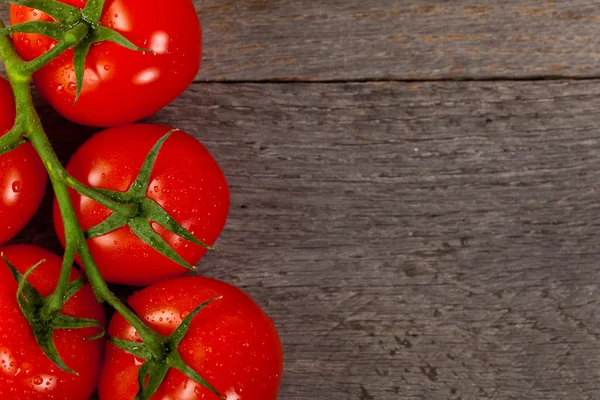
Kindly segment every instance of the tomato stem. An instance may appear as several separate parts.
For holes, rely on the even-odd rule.
[[[71,184],[76,181],[66,171],[55,153],[42,125],[33,103],[30,86],[31,80],[31,73],[24,68],[25,63],[16,52],[9,38],[5,35],[0,35],[0,58],[4,64],[14,94],[17,113],[14,132],[17,140],[21,134],[30,141],[41,159],[47,171],[54,190],[64,224],[66,243],[65,260],[63,264],[58,287],[45,313],[58,312],[64,305],[66,288],[72,265],[68,260],[72,254],[78,253],[80,257],[89,281],[97,297],[107,302],[129,322],[137,331],[139,335],[156,357],[164,357],[165,349],[164,338],[149,327],[125,304],[110,290],[102,276],[89,250],[84,233],[78,221],[70,197],[66,180]],[[110,207],[124,205],[115,202]],[[0,29],[5,27],[0,19]]]
[[[127,203],[125,204],[111,199],[94,189],[85,185],[74,178],[66,170],[62,169],[59,172],[64,183],[81,194],[112,210],[122,215],[129,217],[134,217],[140,214],[139,206],[134,203]]]
[[[51,320],[53,316],[61,310],[66,300],[66,293],[69,282],[69,279],[72,265],[75,259],[75,255],[79,244],[72,242],[67,243],[63,257],[63,261],[58,282],[54,292],[50,297],[49,301],[46,306],[42,310],[40,314],[42,319],[47,321]]]
[[[33,60],[25,63],[21,64],[21,69],[24,74],[31,74],[44,66],[66,50],[74,46],[86,37],[89,31],[88,26],[84,23],[78,23],[70,30],[63,37],[56,45],[49,50]]]

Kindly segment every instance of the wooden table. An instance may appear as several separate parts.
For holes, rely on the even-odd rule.
[[[206,256],[199,265],[201,273],[237,284],[253,295],[275,320],[285,343],[286,369],[280,400],[600,399],[600,220],[600,1],[484,0],[471,1],[379,0],[197,0],[196,5],[205,30],[205,61],[194,85],[174,103],[151,119],[192,133],[210,148],[226,172],[232,191],[231,217],[219,243],[227,250]],[[61,121],[47,106],[42,106],[43,117],[64,161],[93,131]],[[49,200],[36,220],[18,239],[59,249],[52,234]]]

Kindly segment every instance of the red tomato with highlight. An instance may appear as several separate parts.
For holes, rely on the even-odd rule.
[[[42,163],[33,147],[30,143],[25,143],[5,154],[0,156],[0,222],[0,244],[4,244],[15,236],[27,223],[35,213],[39,206],[44,195],[47,181],[47,175]],[[0,77],[0,135],[6,134],[13,126],[15,121],[15,108],[13,95],[9,83],[4,79]]]
[[[17,284],[4,260],[0,259],[0,318],[3,322],[0,326],[0,399],[37,400],[53,399],[58,400],[87,400],[95,390],[101,366],[104,340],[84,340],[99,333],[97,328],[71,329],[59,329],[54,331],[54,340],[59,354],[66,364],[79,374],[74,375],[60,369],[51,362],[38,346],[29,324],[22,314],[16,299]],[[29,245],[14,245],[0,249],[6,257],[22,274],[41,260],[46,260],[27,278],[28,282],[38,290],[42,296],[48,296],[54,291],[60,272],[62,260],[56,255],[44,249]],[[79,318],[91,318],[105,324],[105,315],[103,307],[97,302],[90,285],[87,284],[65,303],[62,313]],[[81,275],[74,268],[70,279],[75,279]]]
[[[202,48],[201,28],[195,8],[191,0],[170,0],[167,4],[162,0],[106,0],[100,23],[120,33],[135,45],[154,52],[145,52],[130,50],[111,42],[101,42],[92,45],[86,60],[83,87],[78,101],[75,105],[76,86],[72,50],[67,51],[34,74],[34,82],[40,94],[61,114],[68,119],[79,124],[95,126],[114,126],[134,122],[153,114],[171,102],[189,86],[199,70]],[[39,56],[50,49],[57,41],[37,34],[13,34],[13,42],[18,52],[24,59],[29,60]],[[11,25],[36,20],[53,21],[50,17],[42,12],[21,6],[11,5]],[[59,0],[82,9],[86,0]]]
[[[226,179],[218,164],[206,148],[193,137],[181,131],[175,131],[163,144],[153,168],[146,196],[159,204],[180,224],[202,242],[211,245],[216,241],[226,222],[230,205],[229,191]],[[171,128],[159,125],[135,124],[110,129],[97,133],[74,153],[66,169],[69,173],[88,186],[126,192],[135,180],[149,151]],[[88,246],[104,278],[110,282],[132,285],[146,285],[185,274],[190,271],[164,256],[136,236],[127,225],[109,233],[88,240]],[[77,216],[84,232],[103,221],[111,214],[111,210],[72,190],[71,199]],[[194,266],[206,252],[204,248],[183,239],[154,223],[153,229],[162,236],[181,257]],[[64,245],[64,226],[55,201],[54,223],[59,238]]]
[[[194,317],[187,333],[179,347],[179,352],[185,362],[211,384],[228,400],[276,400],[279,389],[283,370],[283,354],[281,341],[273,322],[251,298],[239,289],[224,282],[197,276],[190,276],[156,284],[134,294],[128,302],[148,325],[164,336],[170,335],[187,315],[205,301],[221,296],[223,298],[209,304]],[[130,400],[134,398],[138,387],[137,379],[139,368],[143,361],[107,342],[104,363],[100,379],[99,392],[100,400]],[[161,386],[151,399],[156,400],[168,399],[187,400],[218,400],[217,396],[176,370],[171,368]],[[135,330],[127,321],[117,314],[110,323],[108,332],[112,336],[131,341],[141,341]]]

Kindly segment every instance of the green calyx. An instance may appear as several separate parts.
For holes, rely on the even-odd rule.
[[[66,178],[66,183],[75,190],[114,211],[109,217],[99,224],[89,229],[85,234],[88,239],[103,235],[127,225],[135,235],[169,259],[190,270],[194,270],[196,268],[183,259],[152,227],[153,223],[157,224],[169,231],[190,242],[207,249],[218,250],[218,247],[208,245],[199,240],[185,228],[181,225],[163,208],[153,200],[147,197],[147,193],[152,171],[160,150],[164,143],[175,130],[171,130],[160,139],[153,147],[146,158],[136,179],[132,184],[127,192],[121,192],[104,189],[92,189],[80,184],[70,177]]]
[[[156,354],[147,346],[143,343],[129,341],[113,337],[109,337],[109,341],[115,346],[145,361],[140,368],[138,375],[138,380],[139,388],[135,400],[147,400],[151,398],[163,381],[167,374],[170,368],[175,368],[191,379],[209,390],[220,398],[223,398],[215,388],[211,385],[200,375],[184,362],[178,350],[178,348],[188,331],[192,320],[200,311],[214,301],[222,299],[218,297],[205,302],[192,311],[181,323],[175,331],[169,337],[162,337],[163,350],[160,354]]]
[[[58,353],[53,337],[54,331],[58,329],[77,329],[94,327],[100,329],[98,334],[85,340],[95,340],[104,336],[105,332],[103,325],[94,319],[72,317],[56,312],[48,313],[44,311],[50,303],[51,296],[44,298],[27,280],[28,276],[40,265],[46,260],[42,260],[33,266],[23,275],[14,267],[6,257],[2,254],[4,260],[18,284],[16,296],[19,308],[30,325],[37,342],[44,353],[53,363],[63,370],[73,374],[78,374],[68,367]],[[67,284],[64,299],[65,303],[87,283],[83,276]]]
[[[30,74],[38,70],[68,49],[73,47],[74,59],[74,69],[76,82],[76,93],[75,102],[77,102],[82,90],[86,59],[92,44],[105,41],[110,41],[131,50],[137,51],[152,52],[151,50],[141,48],[136,46],[118,32],[99,24],[105,0],[88,0],[84,8],[80,9],[54,0],[0,0],[0,3],[10,3],[37,9],[51,16],[56,22],[40,21],[31,21],[11,26],[0,30],[0,34],[4,35],[16,33],[34,33],[49,37],[59,42],[52,49],[30,62],[23,63],[21,71],[25,74]]]

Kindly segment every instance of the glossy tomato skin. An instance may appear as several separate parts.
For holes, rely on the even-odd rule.
[[[86,60],[84,81],[79,99],[75,105],[76,89],[72,50],[68,51],[34,74],[34,82],[39,92],[58,112],[71,121],[85,125],[108,127],[134,122],[153,114],[171,102],[187,88],[198,72],[201,60],[202,45],[201,28],[192,0],[170,0],[166,6],[164,0],[107,0],[100,23],[119,32],[137,46],[154,51],[150,52],[133,51],[111,42],[93,44]],[[30,60],[44,53],[57,42],[37,34],[15,34],[12,41],[22,58]],[[12,5],[11,10],[11,25],[36,20],[52,20],[46,14],[21,6]],[[59,0],[82,9],[87,0]]]
[[[40,204],[45,192],[47,177],[44,167],[33,147],[30,143],[26,143],[0,157],[0,222],[0,245],[5,243],[15,236],[26,224],[35,213]],[[0,135],[6,134],[13,126],[15,119],[15,111],[14,100],[9,83],[4,79],[0,77]]]
[[[223,298],[210,304],[194,317],[187,333],[178,350],[185,362],[205,378],[228,400],[276,400],[279,389],[283,370],[283,353],[280,339],[273,322],[250,297],[239,289],[224,282],[197,276],[190,276],[159,283],[137,292],[129,299],[129,303],[150,327],[165,336],[171,334],[186,316],[199,305],[210,299],[220,296]],[[100,379],[99,392],[101,400],[131,400],[137,391],[137,374],[142,361],[107,343],[103,368]],[[216,400],[219,398],[178,371],[171,369],[162,385],[151,399],[206,400]],[[109,334],[122,339],[140,341],[134,329],[121,316],[116,315],[109,324]]]
[[[147,196],[158,203],[178,222],[205,243],[213,244],[224,227],[228,215],[230,199],[228,185],[221,169],[208,150],[193,137],[181,131],[175,131],[166,141],[160,151],[151,176]],[[74,154],[66,169],[76,178],[89,186],[126,192],[137,176],[147,154],[154,145],[171,128],[161,125],[135,124],[105,130],[95,135]],[[107,234],[88,240],[89,247],[100,270],[107,281],[131,285],[146,285],[185,274],[190,271],[167,258],[139,239],[126,226]],[[87,230],[106,219],[111,211],[88,198],[71,191],[71,198],[82,229]],[[154,228],[188,263],[195,265],[206,252],[204,248],[184,240],[155,224]],[[55,201],[54,223],[59,238],[64,245],[64,227]]]
[[[104,340],[87,341],[83,340],[98,333],[98,328],[88,328],[76,330],[56,330],[54,334],[55,343],[59,353],[67,365],[79,373],[79,375],[70,374],[59,369],[46,357],[39,347],[28,323],[23,316],[17,304],[16,295],[17,284],[4,261],[0,259],[0,344],[0,399],[30,400],[44,399],[61,400],[87,400],[93,392],[97,383],[101,365]],[[5,246],[0,249],[14,266],[23,273],[42,259],[46,260],[29,276],[28,280],[44,297],[52,293],[58,280],[61,264],[61,258],[41,248],[29,245]],[[91,286],[87,284],[66,303],[62,312],[67,315],[78,317],[93,318],[105,324],[105,314],[102,306],[96,302]],[[75,279],[81,274],[74,269],[70,279]]]

